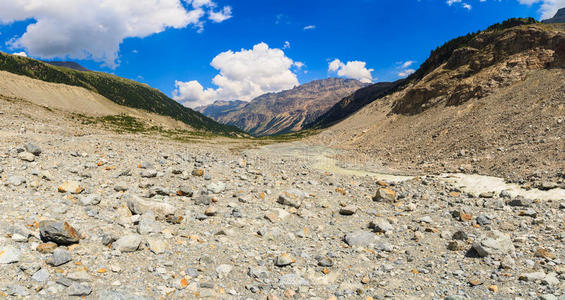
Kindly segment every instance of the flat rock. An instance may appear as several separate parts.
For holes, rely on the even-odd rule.
[[[279,197],[277,201],[278,203],[286,206],[290,206],[295,208],[299,208],[302,204],[303,199],[307,196],[306,195],[305,193],[299,190],[295,189],[290,189],[279,195]]]
[[[53,252],[51,257],[47,260],[47,264],[57,267],[67,263],[71,261],[72,260],[72,256],[70,252],[66,250],[61,248],[56,248]]]
[[[361,231],[357,231],[347,234],[344,239],[347,244],[351,246],[357,247],[359,246],[366,247],[374,243],[375,241],[375,234],[371,232],[365,231],[359,230]]]
[[[0,264],[8,264],[15,263],[19,262],[21,256],[21,252],[17,248],[10,246],[7,246],[0,248]]]
[[[142,241],[142,237],[139,235],[133,234],[129,234],[131,235],[127,235],[120,238],[115,242],[113,244],[114,249],[118,250],[121,252],[133,252],[138,250]]]
[[[513,253],[515,248],[510,237],[503,233],[494,229],[493,231],[490,231],[478,239],[473,245],[473,249],[482,257],[490,256],[495,255],[503,255]]]
[[[152,201],[144,200],[136,195],[131,195],[127,201],[127,205],[132,214],[142,215],[150,210],[154,213],[157,220],[166,220],[166,217],[170,215],[174,215],[176,211],[174,206],[167,203],[161,202]]]

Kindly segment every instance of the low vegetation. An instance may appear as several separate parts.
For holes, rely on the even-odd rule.
[[[0,70],[44,81],[82,87],[97,93],[120,105],[144,110],[173,118],[187,124],[196,129],[209,131],[221,134],[228,134],[241,132],[238,128],[220,124],[205,116],[181,105],[158,90],[137,82],[105,73],[88,71],[78,71],[67,68],[55,66],[36,60],[24,57],[16,56],[0,52]]]

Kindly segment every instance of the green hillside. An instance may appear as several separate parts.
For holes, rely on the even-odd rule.
[[[235,127],[220,124],[209,118],[184,106],[173,100],[158,90],[134,81],[105,73],[88,71],[78,71],[67,68],[55,66],[33,59],[7,54],[0,51],[0,70],[44,81],[82,87],[97,93],[120,105],[144,110],[173,118],[183,122],[197,129],[210,131],[224,134],[241,131]]]

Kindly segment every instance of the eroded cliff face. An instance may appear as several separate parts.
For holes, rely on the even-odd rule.
[[[551,68],[563,68],[565,64],[565,33],[538,25],[522,26],[503,31],[483,32],[468,42],[466,46],[456,49],[441,66],[425,75],[421,80],[412,82],[401,92],[402,96],[395,102],[392,112],[402,114],[417,114],[433,106],[442,105],[459,105],[469,100],[483,98],[495,92],[498,88],[510,85],[518,81],[524,80],[527,70]]]

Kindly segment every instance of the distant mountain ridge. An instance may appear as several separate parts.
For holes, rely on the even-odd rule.
[[[212,104],[204,106],[200,106],[193,109],[215,120],[232,112],[234,112],[248,104],[250,102],[239,100],[217,100]]]
[[[261,136],[287,133],[301,130],[305,124],[312,122],[325,112],[342,98],[367,85],[353,79],[330,78],[326,79],[313,81],[282,92],[264,94],[243,105],[241,102],[231,102],[222,101],[199,109],[203,113],[221,123],[235,126],[255,136]]]
[[[545,20],[542,21],[542,22],[547,24],[554,23],[565,23],[565,7],[560,9],[559,9],[555,15],[553,16],[555,17]]]

